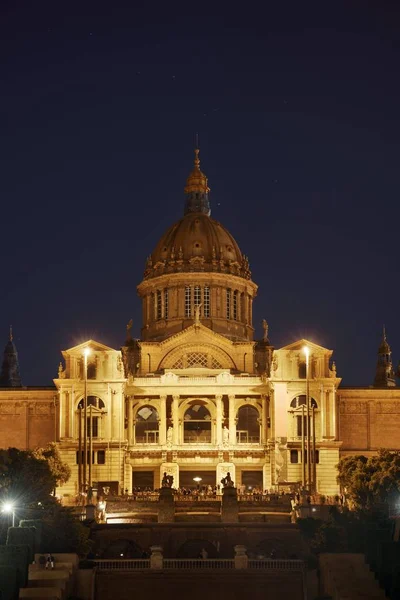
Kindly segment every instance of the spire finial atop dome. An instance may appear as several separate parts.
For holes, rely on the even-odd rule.
[[[210,189],[208,186],[208,181],[206,176],[200,169],[199,148],[196,142],[194,164],[194,168],[187,179],[185,189],[186,199],[184,215],[185,214],[197,212],[209,215],[211,214],[208,196]]]

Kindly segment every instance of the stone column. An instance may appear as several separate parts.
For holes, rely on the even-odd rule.
[[[321,384],[320,389],[320,399],[319,403],[320,411],[320,438],[322,439],[326,437],[326,410],[325,393],[323,384]]]
[[[164,396],[160,396],[160,400],[159,429],[159,445],[166,445],[166,426],[167,422],[166,415],[166,395],[162,395]]]
[[[267,428],[268,420],[268,399],[265,394],[261,396],[262,406],[262,417],[261,422],[262,426],[261,437],[261,442],[262,444],[266,444],[268,439],[268,426]]]
[[[229,437],[231,445],[236,445],[236,422],[235,399],[235,395],[228,395],[229,403]]]
[[[331,404],[332,408],[332,421],[331,419],[332,425],[332,429],[331,433],[332,437],[336,440],[337,435],[336,426],[336,390],[334,385],[332,388],[332,400]]]
[[[132,400],[129,396],[127,401],[128,405],[128,445],[132,445],[133,443],[133,402]]]
[[[226,523],[233,523],[238,522],[238,513],[239,515],[237,492],[236,488],[232,487],[224,487],[223,491],[221,509],[221,522]]]
[[[163,548],[160,546],[151,546],[150,549],[151,553],[150,560],[150,567],[151,569],[162,570],[163,568]]]
[[[243,545],[235,545],[234,547],[235,555],[234,557],[235,569],[247,569],[248,567],[248,557],[246,553],[246,547]]]
[[[174,523],[174,499],[172,489],[168,487],[161,487],[160,492],[158,506],[158,523]]]
[[[179,442],[179,395],[173,395],[172,411],[173,431],[173,444],[178,446]]]
[[[223,410],[222,399],[222,395],[217,395],[215,396],[216,400],[216,443],[217,445],[221,445],[223,440],[222,439],[222,416]]]

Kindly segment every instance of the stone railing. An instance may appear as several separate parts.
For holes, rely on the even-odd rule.
[[[302,560],[280,559],[248,559],[245,553],[245,548],[242,552],[236,549],[236,555],[234,559],[176,559],[164,559],[160,551],[157,556],[158,562],[151,559],[114,559],[94,560],[93,563],[98,570],[107,571],[126,571],[150,569],[175,570],[223,570],[244,569],[278,571],[304,571],[304,563]]]
[[[127,570],[150,569],[150,559],[105,559],[103,560],[94,560],[93,563],[97,569],[102,570]]]
[[[232,559],[163,559],[163,569],[186,569],[210,569],[214,570],[229,569],[235,569],[235,561]]]
[[[304,567],[304,563],[302,560],[290,559],[248,559],[248,569],[265,570],[270,570],[303,571]]]

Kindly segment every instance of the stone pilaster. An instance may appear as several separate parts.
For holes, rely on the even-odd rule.
[[[229,403],[229,437],[231,445],[236,445],[236,414],[235,399],[235,395],[228,395]]]

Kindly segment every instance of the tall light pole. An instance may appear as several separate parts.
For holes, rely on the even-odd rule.
[[[306,359],[306,401],[307,439],[307,480],[308,488],[310,492],[312,491],[311,468],[311,450],[310,427],[311,426],[310,419],[310,413],[309,390],[309,349],[306,345],[303,349]]]
[[[90,353],[90,348],[85,348],[83,352],[84,360],[84,399],[83,406],[84,418],[83,429],[84,445],[83,452],[84,450],[83,473],[82,490],[85,494],[87,486],[87,464],[88,460],[87,451],[87,360]]]
[[[3,512],[7,514],[13,513],[12,514],[12,527],[15,527],[15,508],[13,503],[11,502],[5,502],[3,506]]]

